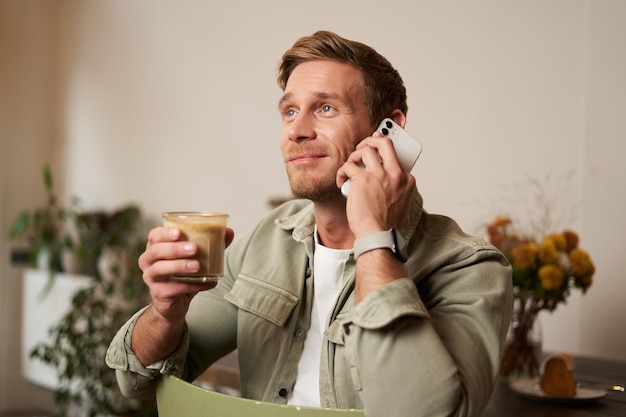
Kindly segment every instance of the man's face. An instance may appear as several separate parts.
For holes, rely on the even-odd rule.
[[[292,192],[297,197],[310,199],[314,201],[326,201],[341,197],[340,191],[336,185],[336,174],[360,141],[374,132],[374,126],[370,125],[368,110],[365,102],[362,76],[359,70],[349,65],[327,60],[319,60],[302,63],[296,67],[289,78],[279,105],[282,123],[280,144]]]

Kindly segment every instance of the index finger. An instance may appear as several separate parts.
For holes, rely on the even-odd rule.
[[[357,147],[357,149],[367,146],[371,147],[377,150],[381,161],[384,167],[390,168],[400,166],[398,157],[392,140],[379,132],[375,132],[373,135],[361,141]]]
[[[371,136],[367,137],[362,140],[357,144],[356,149],[359,149],[365,146],[371,146],[370,143],[372,143],[372,139],[376,139],[385,137],[381,132],[377,131],[375,131]]]
[[[180,229],[173,227],[166,227],[161,226],[153,228],[149,233],[147,241],[148,245],[159,242],[173,242],[178,241],[181,237],[181,233]]]

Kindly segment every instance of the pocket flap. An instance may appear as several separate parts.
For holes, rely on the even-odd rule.
[[[262,281],[241,274],[236,281],[233,287],[225,296],[228,301],[234,304],[239,308],[259,316],[281,327],[285,324],[288,318],[298,301],[298,297],[282,289]]]

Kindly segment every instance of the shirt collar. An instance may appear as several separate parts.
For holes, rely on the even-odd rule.
[[[314,221],[314,206],[312,202],[310,202],[303,206],[299,211],[284,217],[276,219],[275,222],[278,226],[284,230],[293,230],[292,235],[296,241],[301,241],[313,235],[315,226]]]
[[[276,219],[275,223],[284,230],[293,230],[292,235],[296,241],[301,241],[312,236],[315,230],[314,215],[314,205],[310,201],[309,204],[305,204],[299,211],[284,217]],[[410,219],[409,223],[406,227],[399,230],[406,242],[410,241],[416,229],[423,212],[423,199],[419,191],[415,191],[411,202]]]

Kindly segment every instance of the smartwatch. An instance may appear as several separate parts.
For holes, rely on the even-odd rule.
[[[394,255],[398,259],[402,262],[406,262],[408,257],[406,243],[400,233],[394,229],[383,231],[370,234],[355,240],[354,245],[354,257],[356,261],[360,255],[371,250],[382,248],[388,248]]]

